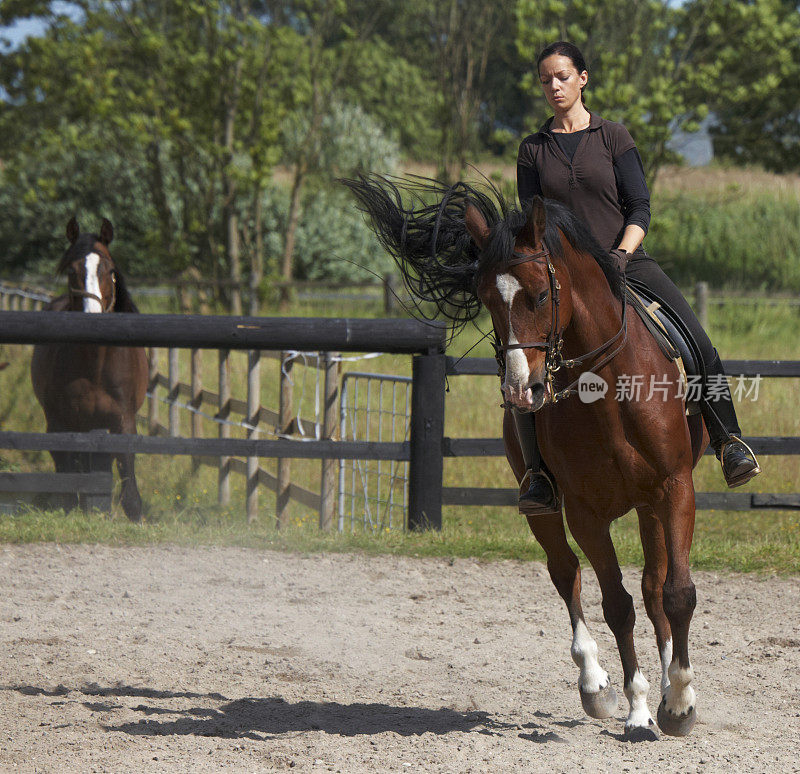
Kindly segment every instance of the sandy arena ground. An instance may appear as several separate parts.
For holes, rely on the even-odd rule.
[[[317,771],[362,772],[771,772],[800,772],[800,580],[695,574],[699,600],[691,637],[700,719],[691,737],[631,745],[621,738],[626,711],[617,652],[602,618],[594,575],[583,574],[586,617],[622,702],[615,718],[597,722],[583,716],[576,685],[577,671],[570,659],[567,615],[541,564],[329,555],[306,556],[236,549],[128,548],[32,545],[0,547],[2,654],[0,664],[0,771],[116,772]],[[639,659],[651,684],[650,709],[656,713],[659,673],[652,630],[641,606],[637,572],[627,571],[626,583],[637,602]]]

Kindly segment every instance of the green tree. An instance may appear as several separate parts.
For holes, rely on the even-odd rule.
[[[21,151],[35,159],[44,132],[61,132],[63,126],[97,126],[95,152],[123,156],[147,186],[164,267],[177,272],[192,263],[213,274],[226,270],[239,279],[238,197],[257,207],[278,155],[278,125],[293,103],[293,79],[299,35],[289,27],[264,24],[264,3],[178,0],[130,0],[124,3],[83,0],[79,17],[48,15],[50,26],[44,36],[30,39],[18,50],[4,55],[0,61],[0,81],[8,96],[0,109],[0,154],[3,158]],[[16,14],[25,15],[35,9],[48,14],[49,4],[17,1]],[[110,181],[85,180],[84,185],[104,188]],[[63,135],[68,144],[74,133]]]
[[[782,172],[800,169],[800,9],[796,3],[783,0],[694,0],[685,6],[687,22],[698,26],[692,61],[691,81],[693,98],[708,105],[712,112],[711,131],[715,155],[740,163],[758,163],[773,171]]]

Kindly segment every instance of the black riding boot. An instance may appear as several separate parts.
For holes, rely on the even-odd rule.
[[[701,410],[710,438],[710,443],[721,463],[723,475],[729,488],[737,487],[744,484],[761,471],[753,451],[741,439],[741,435],[731,394],[726,382],[720,378],[724,373],[721,361],[715,349],[715,357],[711,364],[706,364],[707,379],[705,399],[701,401]],[[711,380],[715,383],[713,392],[708,388]]]
[[[526,516],[540,515],[560,512],[560,500],[554,480],[541,457],[537,444],[534,417],[533,413],[523,413],[512,410],[526,468],[526,472],[520,485],[519,512]]]

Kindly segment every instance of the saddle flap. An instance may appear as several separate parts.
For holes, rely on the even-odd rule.
[[[673,311],[645,287],[636,282],[635,290],[631,282],[626,281],[626,291],[629,300],[667,358],[676,362],[685,384],[688,384],[688,376],[702,375],[699,366],[702,362],[694,342],[686,328],[682,325]],[[693,414],[699,412],[699,406],[690,401],[687,405],[687,414]]]

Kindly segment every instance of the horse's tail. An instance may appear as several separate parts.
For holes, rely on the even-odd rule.
[[[467,204],[472,203],[484,210],[490,222],[497,221],[497,211],[487,195],[460,182],[450,187],[437,181],[420,178],[395,180],[376,175],[360,175],[355,179],[341,180],[356,196],[360,209],[369,216],[372,227],[381,243],[394,260],[419,314],[426,320],[441,316],[452,321],[457,329],[478,315],[480,306],[475,287],[475,279],[478,267],[479,251],[470,238],[465,225],[465,212]],[[418,302],[433,303],[434,312],[430,315]]]

